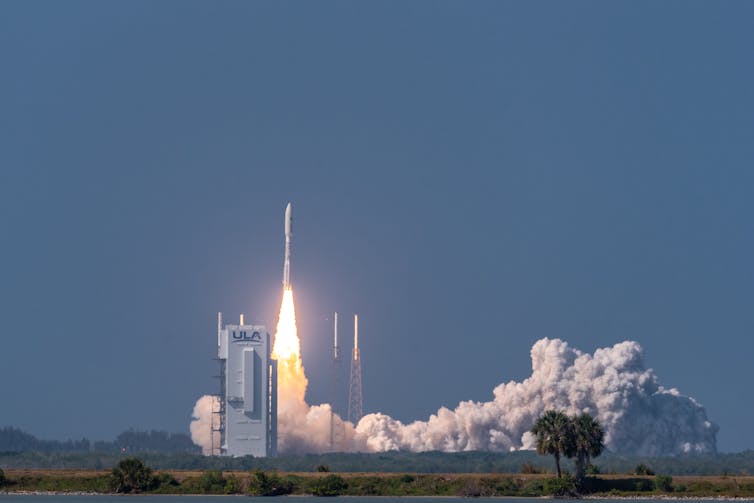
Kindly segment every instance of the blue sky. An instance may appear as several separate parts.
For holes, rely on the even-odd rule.
[[[185,431],[196,397],[214,390],[215,311],[274,325],[280,294],[284,206],[294,203],[293,281],[311,402],[329,401],[330,312],[359,313],[363,353],[365,409],[412,421],[465,399],[488,400],[496,384],[530,375],[529,347],[540,337],[559,337],[586,351],[628,339],[639,341],[662,383],[699,399],[720,428],[719,449],[726,451],[754,448],[751,356],[754,352],[754,223],[754,67],[751,63],[753,3],[741,2],[6,2],[0,3],[0,381],[4,384],[0,424],[14,424],[46,438],[109,438],[128,427]]]

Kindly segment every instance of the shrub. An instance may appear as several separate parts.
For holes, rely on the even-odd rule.
[[[2,487],[6,482],[6,478],[3,470],[0,467],[0,487]]]
[[[215,494],[221,494],[225,492],[225,488],[226,482],[221,471],[217,470],[210,470],[204,472],[199,479],[198,485],[200,490],[204,493]]]
[[[289,494],[293,491],[293,484],[291,480],[281,478],[276,474],[267,474],[260,470],[255,470],[252,475],[248,490],[249,494],[257,496],[277,496]]]
[[[330,472],[330,470],[329,466],[324,464],[321,464],[316,466],[316,471],[319,472]]]
[[[635,467],[634,472],[637,475],[655,475],[655,472],[649,467],[643,463],[640,463]]]
[[[571,477],[566,475],[561,478],[546,479],[544,483],[544,490],[546,494],[558,497],[573,496],[577,495],[575,480]]]
[[[635,490],[639,492],[645,492],[654,490],[654,483],[650,480],[644,479],[640,479],[635,481]]]
[[[516,480],[509,478],[505,478],[495,483],[494,488],[494,496],[511,496],[518,495],[521,489],[519,484]]]
[[[179,483],[171,473],[163,472],[158,474],[155,478],[155,484],[157,488],[167,487],[172,486],[178,486]]]
[[[654,481],[654,485],[656,490],[665,492],[669,492],[673,491],[672,478],[671,476],[663,475],[657,475]]]
[[[400,482],[406,484],[407,484],[411,483],[415,481],[415,477],[409,474],[405,474],[400,477]]]
[[[530,481],[522,488],[522,492],[521,496],[541,496],[544,491],[544,482],[540,479],[535,479]]]
[[[344,479],[337,475],[332,474],[318,479],[312,483],[311,488],[312,494],[316,496],[336,496],[341,494],[346,489],[347,485]]]
[[[482,489],[478,481],[474,480],[467,480],[459,492],[459,496],[464,497],[480,497],[482,494]]]
[[[239,479],[232,475],[227,478],[225,482],[224,493],[227,494],[237,494],[241,492],[241,485]]]

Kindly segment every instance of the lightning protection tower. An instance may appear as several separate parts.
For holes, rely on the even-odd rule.
[[[341,402],[342,382],[342,360],[338,343],[338,313],[334,312],[334,331],[333,362],[332,389],[330,419],[330,451],[337,452],[342,443],[344,438],[343,423],[339,418],[335,419],[339,412],[338,406]]]
[[[362,377],[361,362],[358,345],[358,315],[354,315],[354,341],[353,356],[351,362],[351,367],[349,393],[348,414],[348,420],[355,425],[359,422],[363,414],[362,405],[363,407],[362,396]]]

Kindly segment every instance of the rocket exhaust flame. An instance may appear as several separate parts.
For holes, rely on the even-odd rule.
[[[287,365],[297,369],[301,367],[300,350],[300,342],[296,325],[295,310],[292,289],[284,290],[275,336],[272,353],[273,358],[278,359],[278,365]]]
[[[354,426],[333,413],[329,404],[309,406],[306,402],[305,396],[308,383],[300,355],[300,342],[296,325],[295,310],[292,289],[285,289],[283,295],[273,347],[272,357],[278,360],[278,446],[280,452],[295,453],[326,452],[332,449],[331,440],[331,420],[344,434],[342,442],[334,448],[339,451],[367,451],[366,439],[356,434]]]

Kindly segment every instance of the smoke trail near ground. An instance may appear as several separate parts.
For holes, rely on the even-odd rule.
[[[193,410],[190,426],[191,439],[194,443],[202,448],[202,453],[206,455],[212,454],[213,447],[216,455],[220,445],[220,433],[217,431],[211,431],[218,426],[212,424],[213,418],[213,411],[216,412],[219,407],[219,401],[218,397],[209,395],[203,395],[196,403]],[[210,436],[214,434],[214,439]]]
[[[382,413],[370,414],[363,417],[356,427],[333,413],[329,404],[310,406],[304,400],[308,383],[301,359],[292,290],[285,289],[271,357],[278,360],[278,448],[281,453],[355,452],[399,450],[416,451],[464,451],[479,450],[504,451],[534,448],[533,438],[528,432],[537,418],[548,409],[562,410],[570,414],[587,412],[599,420],[606,432],[605,442],[609,449],[619,453],[650,456],[716,452],[717,426],[708,421],[705,410],[698,402],[673,388],[667,389],[659,385],[654,371],[645,367],[641,346],[629,340],[587,355],[558,339],[541,339],[531,348],[532,374],[522,382],[511,382],[498,385],[493,391],[493,399],[488,402],[463,401],[453,410],[443,407],[427,420],[404,424]],[[208,454],[210,450],[210,412],[218,399],[206,395],[196,403],[191,426],[192,439]],[[215,433],[215,446],[219,445],[219,434]]]
[[[717,426],[708,421],[705,410],[698,402],[674,389],[666,389],[659,385],[654,370],[645,368],[641,347],[637,342],[626,341],[609,348],[597,349],[593,355],[581,353],[560,339],[540,339],[531,349],[532,375],[522,382],[511,382],[497,386],[493,391],[494,399],[488,402],[462,402],[452,411],[443,407],[426,422],[418,421],[406,425],[381,413],[367,415],[359,422],[357,433],[366,437],[369,449],[373,451],[401,450],[420,451],[459,451],[480,450],[503,451],[534,448],[533,439],[528,432],[537,417],[549,409],[563,410],[570,414],[586,412],[598,418],[606,432],[606,446],[619,453],[652,456],[715,452]]]

